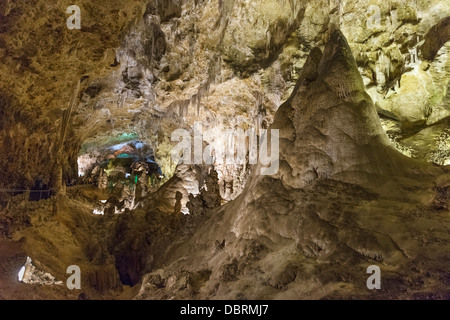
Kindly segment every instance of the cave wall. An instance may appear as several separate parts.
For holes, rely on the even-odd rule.
[[[222,130],[233,128],[268,127],[277,109],[291,94],[311,47],[321,47],[327,41],[334,26],[338,26],[347,38],[367,90],[381,114],[391,115],[383,124],[394,144],[406,154],[442,164],[449,160],[447,152],[438,151],[447,145],[446,131],[441,124],[450,115],[448,95],[449,68],[448,47],[444,42],[447,23],[450,8],[448,4],[439,0],[395,1],[293,1],[206,0],[202,1],[110,1],[106,4],[79,1],[82,20],[80,30],[69,30],[66,26],[68,1],[61,1],[51,4],[36,0],[25,2],[4,1],[0,6],[0,37],[1,73],[10,75],[0,80],[2,122],[1,141],[5,154],[0,163],[3,172],[9,172],[2,184],[29,184],[38,172],[51,172],[49,165],[59,161],[64,176],[76,175],[76,156],[85,140],[100,144],[109,136],[131,131],[155,147],[155,155],[168,177],[175,172],[175,164],[170,160],[171,132],[180,128],[191,130],[195,121],[203,122],[205,130],[211,128]],[[80,78],[81,82],[61,156],[57,155],[63,116]],[[232,180],[238,193],[246,182],[245,168],[219,168],[219,178],[223,187]],[[432,136],[422,130],[434,130]]]
[[[142,1],[111,1],[93,4],[88,1],[78,1],[77,5],[81,8],[82,30],[69,30],[66,25],[66,20],[69,16],[65,11],[72,3],[65,1],[48,2],[34,1],[17,2],[7,0],[0,3],[0,40],[1,72],[0,86],[2,122],[1,129],[1,150],[6,155],[1,157],[0,169],[6,174],[1,183],[7,185],[21,185],[30,184],[39,171],[49,176],[56,159],[56,147],[59,142],[63,110],[67,108],[77,82],[81,77],[98,76],[108,71],[114,62],[116,49],[128,27],[135,17],[141,16],[146,7]],[[78,153],[79,141],[70,131],[64,146],[65,154],[62,161],[65,166],[74,166],[74,159]]]

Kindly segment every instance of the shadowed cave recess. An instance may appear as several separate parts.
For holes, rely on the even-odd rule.
[[[68,1],[4,1],[0,3],[0,237],[0,299],[239,299],[450,299],[450,2],[437,0],[362,0],[144,0],[74,1],[79,10],[80,28],[69,28]],[[70,289],[66,284],[68,266],[78,266],[81,273],[80,288]],[[381,272],[381,288],[369,288],[367,269],[376,265]]]

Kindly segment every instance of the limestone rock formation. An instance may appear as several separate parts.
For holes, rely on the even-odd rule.
[[[431,294],[433,298],[445,298],[449,296],[448,286],[439,280],[446,277],[447,272],[439,268],[449,254],[448,240],[445,234],[449,226],[445,211],[434,211],[447,187],[435,187],[434,181],[443,186],[449,174],[442,169],[407,158],[393,148],[381,126],[372,100],[365,92],[363,82],[345,37],[337,30],[331,34],[322,54],[318,49],[313,50],[292,96],[278,111],[272,127],[281,129],[280,173],[270,177],[258,176],[258,170],[254,170],[247,186],[237,199],[214,211],[200,224],[192,237],[175,239],[173,247],[156,265],[165,266],[145,278],[138,298],[157,298],[178,297],[249,299],[294,298],[390,298],[423,297]],[[195,290],[189,287],[174,290],[170,287],[150,287],[145,282],[152,275],[171,279],[180,268],[191,274],[206,270],[210,273]],[[383,292],[369,292],[366,287],[365,273],[369,265],[379,265],[383,272]],[[424,227],[416,219],[425,219],[430,226]],[[437,256],[425,247],[435,248],[440,252]]]
[[[169,0],[141,0],[77,1],[81,16],[80,30],[67,28],[67,0],[0,1],[0,298],[10,299],[176,299],[266,299],[362,298],[449,299],[449,223],[450,107],[449,1],[438,0]],[[249,161],[249,154],[239,163],[205,163],[221,154],[216,146],[249,152],[251,130],[261,142],[267,129],[267,146],[274,152],[278,140],[279,156],[273,164],[279,169],[269,176],[259,174],[266,164]],[[78,265],[83,272],[81,292],[73,292],[62,286],[17,285],[17,273],[29,255],[38,268],[63,281],[68,265]],[[381,267],[383,291],[367,290],[367,268],[373,264]],[[235,142],[236,131],[250,134],[244,148]],[[181,162],[171,152],[184,142],[181,154],[192,161]]]

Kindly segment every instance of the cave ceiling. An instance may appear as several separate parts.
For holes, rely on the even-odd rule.
[[[127,203],[111,189],[110,203],[127,207],[119,212],[157,210],[156,216],[142,215],[134,222],[119,217],[113,235],[101,235],[86,246],[90,262],[109,266],[119,274],[123,285],[143,284],[136,298],[190,298],[189,294],[176,287],[186,274],[177,271],[196,266],[186,272],[203,286],[194,297],[240,298],[241,286],[248,285],[257,277],[260,281],[243,298],[289,298],[293,291],[303,297],[335,297],[335,273],[319,273],[319,264],[340,261],[338,275],[353,279],[344,266],[362,264],[360,257],[392,266],[391,280],[397,272],[420,266],[421,257],[434,275],[428,283],[431,289],[448,298],[448,271],[440,270],[450,256],[448,233],[450,141],[450,2],[439,0],[254,0],[127,0],[87,1],[1,0],[0,9],[0,164],[2,189],[32,186],[38,173],[64,197],[62,182],[96,170],[103,177],[102,161],[130,157],[153,163],[158,182],[151,180],[152,189]],[[173,158],[174,132],[189,132],[194,139],[197,126],[212,133],[210,144],[226,145],[226,130],[279,130],[280,156],[275,172],[269,176],[257,176],[262,164],[202,165],[180,166]],[[172,250],[133,255],[129,248],[142,248],[153,242],[147,238],[167,236],[182,221],[187,226],[169,246]],[[54,214],[69,209],[81,191],[53,209]],[[434,249],[445,242],[441,257],[421,250],[424,242]],[[188,213],[194,217],[191,222],[176,218],[165,218],[167,214]],[[402,297],[421,293],[414,282]],[[155,277],[166,278],[164,289],[156,290]],[[288,283],[303,278],[309,289]],[[327,287],[325,296],[318,293],[315,281]],[[407,230],[415,230],[413,244],[403,240],[411,235]],[[439,286],[439,277],[447,277],[447,289]],[[380,217],[393,224],[378,225],[374,218]],[[357,297],[367,298],[367,294],[354,287]],[[200,218],[213,211],[217,214],[207,221]],[[93,212],[85,201],[77,207]],[[115,206],[93,210],[104,214]],[[401,223],[408,216],[421,221]],[[271,276],[260,280],[257,270]],[[71,4],[80,9],[79,16],[70,9]],[[131,271],[125,264],[130,263],[140,270]],[[208,246],[218,240],[212,254]],[[425,220],[435,211],[439,213],[431,220]],[[46,256],[47,266],[54,258]],[[348,290],[341,297],[351,296]]]

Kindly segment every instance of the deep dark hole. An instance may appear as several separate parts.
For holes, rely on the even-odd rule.
[[[126,252],[116,256],[116,267],[118,271],[120,280],[123,285],[127,285],[132,287],[141,281],[141,260],[139,256],[136,252]]]

